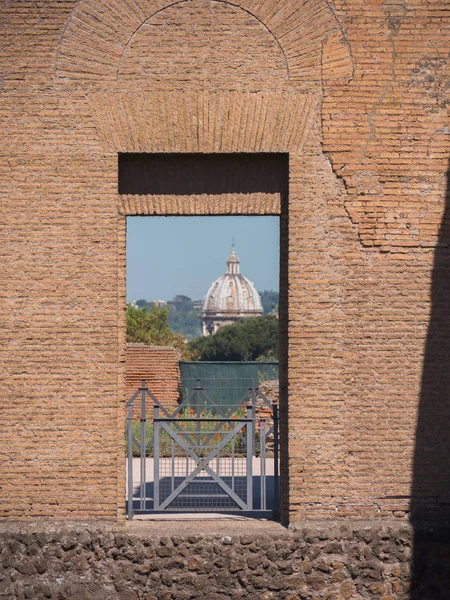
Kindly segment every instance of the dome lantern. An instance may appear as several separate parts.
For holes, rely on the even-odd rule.
[[[236,275],[240,274],[240,261],[238,257],[236,255],[234,246],[232,246],[232,250],[230,255],[227,261],[227,274],[231,274]]]

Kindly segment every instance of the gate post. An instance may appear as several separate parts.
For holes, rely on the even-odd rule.
[[[160,444],[159,435],[160,431],[159,414],[159,406],[155,404],[154,409],[153,441],[154,453],[153,451],[154,457],[153,461],[154,473],[154,510],[159,509],[160,499],[159,482],[159,478]]]
[[[146,506],[146,450],[147,446],[146,441],[146,381],[142,379],[141,396],[141,412],[140,443],[140,510],[145,510]]]
[[[260,510],[266,510],[266,443],[266,423],[265,419],[259,419],[260,445]]]
[[[127,423],[128,445],[128,454],[127,458],[128,468],[128,492],[127,515],[127,519],[130,520],[133,518],[134,511],[133,510],[133,433],[132,429],[133,411],[133,404],[131,403],[128,407]]]
[[[201,383],[200,379],[197,379],[196,387],[195,402],[195,415],[197,419],[200,418],[201,410],[200,411],[201,397]],[[196,433],[197,431],[196,441],[197,447],[200,443],[200,432],[201,428],[200,421],[196,421]]]
[[[255,423],[256,419],[256,388],[255,381],[253,378],[251,381],[251,396],[252,414],[252,418]],[[255,455],[256,457],[256,426],[254,426],[253,429],[253,438],[252,442]]]
[[[253,409],[252,405],[248,405],[247,408],[247,456],[246,460],[247,464],[247,510],[253,510],[253,451],[254,429],[254,424]]]
[[[279,457],[278,447],[279,445],[279,424],[278,407],[276,404],[272,404],[273,415],[274,429],[274,501],[273,516],[275,520],[278,520],[280,516],[280,499],[279,476],[279,463],[278,465]]]

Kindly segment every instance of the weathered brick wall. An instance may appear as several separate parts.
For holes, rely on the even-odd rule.
[[[61,517],[121,518],[124,510],[125,288],[125,214],[282,214],[283,250],[282,286],[290,307],[280,306],[281,328],[290,338],[283,344],[282,365],[290,367],[281,373],[283,442],[283,501],[286,520],[320,516],[403,516],[409,511],[411,492],[422,507],[438,513],[448,494],[448,405],[445,366],[450,356],[448,295],[445,286],[450,266],[445,200],[448,141],[448,66],[449,12],[447,1],[335,1],[332,8],[322,0],[275,2],[191,0],[173,6],[164,0],[3,1],[1,5],[0,156],[2,243],[2,397],[0,449],[0,514],[10,518]],[[172,196],[118,196],[117,152],[257,152],[289,152],[290,161],[289,202],[275,194]]]
[[[180,390],[180,375],[179,362],[181,357],[179,351],[172,347],[154,346],[149,346],[142,344],[127,344],[126,351],[126,396],[129,400],[141,386],[143,379],[153,395],[167,408],[177,406]],[[151,398],[147,400],[151,404]]]

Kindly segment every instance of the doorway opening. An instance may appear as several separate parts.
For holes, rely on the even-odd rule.
[[[279,410],[285,417],[286,403],[279,395],[287,376],[285,315],[287,286],[284,241],[287,222],[281,215],[246,213],[249,202],[263,204],[268,196],[279,196],[280,208],[287,198],[287,155],[135,155],[119,155],[119,193],[129,196],[152,196],[168,206],[177,201],[181,209],[177,216],[127,217],[127,348],[126,352],[127,420],[127,518],[158,513],[223,513],[279,518]],[[242,214],[211,216],[186,216],[185,206],[224,203],[231,198],[241,206]]]

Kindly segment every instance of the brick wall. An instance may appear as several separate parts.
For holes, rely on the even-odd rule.
[[[164,0],[60,0],[7,0],[1,5],[0,156],[2,243],[2,409],[0,413],[0,515],[10,518],[122,518],[124,512],[125,286],[125,215],[282,214],[282,297],[280,325],[283,336],[281,386],[284,519],[294,520],[316,517],[404,517],[415,506],[425,513],[442,514],[448,506],[449,440],[448,376],[444,368],[450,356],[448,221],[446,217],[446,172],[448,155],[449,3],[415,0],[274,2],[192,0],[174,5]],[[118,195],[117,152],[287,152],[290,160],[289,201],[276,194]]]
[[[141,344],[127,344],[126,353],[126,396],[128,400],[140,387],[144,379],[148,388],[157,399],[166,407],[176,407],[179,396],[180,376],[179,361],[181,357],[179,351],[172,347],[148,346]]]

